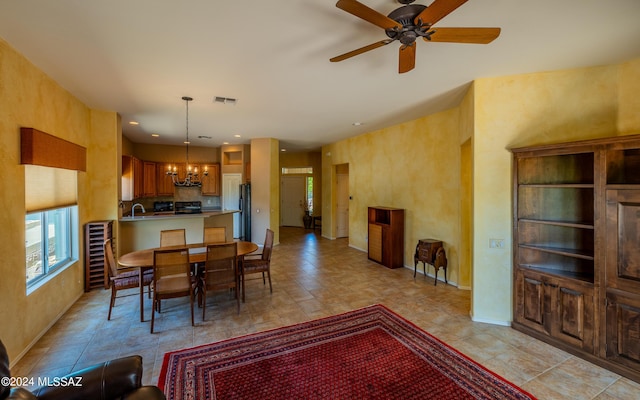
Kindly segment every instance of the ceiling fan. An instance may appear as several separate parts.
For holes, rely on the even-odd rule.
[[[384,29],[388,38],[332,58],[330,62],[338,62],[386,45],[398,39],[402,44],[399,50],[399,73],[405,73],[415,68],[416,39],[421,36],[425,41],[482,44],[488,44],[500,35],[500,28],[436,28],[432,26],[468,0],[435,0],[428,6],[417,4],[411,4],[416,0],[397,0],[404,5],[394,10],[386,16],[355,0],[340,0],[336,3],[336,7]]]

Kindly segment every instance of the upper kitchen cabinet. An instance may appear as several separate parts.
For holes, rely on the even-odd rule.
[[[156,196],[174,196],[174,185],[171,176],[167,174],[171,165],[173,165],[169,163],[156,163]]]
[[[201,194],[207,196],[220,196],[220,164],[201,164],[201,173],[207,170],[208,175],[201,177],[202,183]]]
[[[122,201],[131,201],[142,196],[144,190],[143,185],[143,162],[140,160],[132,156],[124,155],[122,158]]]
[[[157,167],[155,162],[143,161],[143,173],[142,186],[143,188],[142,197],[152,197],[156,196],[157,189],[156,188],[156,167]]]

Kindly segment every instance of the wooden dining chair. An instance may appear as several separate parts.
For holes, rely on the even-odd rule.
[[[242,296],[242,301],[245,302],[245,280],[246,275],[258,273],[262,273],[263,284],[266,284],[265,277],[265,273],[268,278],[270,290],[272,294],[272,285],[270,273],[270,262],[274,239],[274,231],[267,229],[262,253],[252,254],[245,256],[241,263],[241,274]]]
[[[210,290],[233,289],[237,305],[237,314],[240,310],[239,293],[239,287],[237,269],[237,243],[233,242],[225,243],[211,244],[207,245],[207,252],[206,261],[200,278],[199,287],[199,304],[202,308],[202,318],[205,319],[206,301],[207,292]]]
[[[111,317],[112,309],[114,306],[118,291],[126,289],[139,288],[139,271],[136,269],[118,269],[116,260],[113,251],[112,239],[106,239],[103,244],[105,261],[107,267],[109,282],[111,289],[111,295],[108,316],[108,321]],[[149,269],[143,273],[143,287],[147,285],[150,294],[150,288],[153,278],[153,270]],[[133,293],[129,295],[135,295],[139,293]]]
[[[226,242],[226,227],[205,227],[203,234],[203,243],[209,244],[210,243],[222,243]]]
[[[175,246],[182,246],[186,245],[186,229],[173,229],[171,230],[162,230],[160,233],[160,247]]]
[[[191,319],[191,323],[194,327],[194,296],[195,282],[191,275],[188,248],[181,248],[179,249],[155,250],[154,255],[153,278],[153,300],[151,324],[151,334],[154,330],[154,324],[156,311],[160,312],[160,301],[164,299],[183,297],[190,297]]]

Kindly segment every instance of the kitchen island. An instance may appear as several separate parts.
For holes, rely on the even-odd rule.
[[[205,227],[226,227],[226,241],[233,241],[233,214],[240,211],[234,210],[224,210],[220,211],[204,211],[200,213],[186,214],[178,214],[162,212],[156,213],[152,212],[136,214],[132,217],[123,217],[119,219],[118,255],[147,248],[159,247],[160,231],[172,229],[185,229],[187,243],[200,243],[203,239],[203,231]]]

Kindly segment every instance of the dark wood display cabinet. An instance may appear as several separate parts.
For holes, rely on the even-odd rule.
[[[514,259],[514,328],[640,382],[640,262],[640,134],[568,143],[513,149]]]
[[[390,268],[399,268],[404,266],[404,210],[395,208],[385,207],[368,207],[368,258]]]

